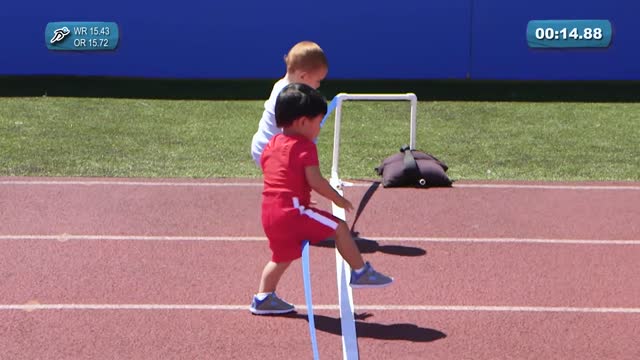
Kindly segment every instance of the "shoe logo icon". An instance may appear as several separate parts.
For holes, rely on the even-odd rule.
[[[50,39],[50,43],[53,44],[59,42],[60,42],[66,38],[66,36],[70,34],[70,32],[69,28],[65,26],[65,27],[60,28],[55,30],[54,33],[53,37]]]

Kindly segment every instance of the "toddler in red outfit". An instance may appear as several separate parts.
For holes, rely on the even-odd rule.
[[[347,211],[353,210],[352,204],[331,187],[320,171],[316,146],[314,142],[320,131],[320,124],[327,111],[327,103],[318,91],[307,85],[299,83],[293,83],[284,87],[277,97],[275,108],[276,126],[283,128],[283,133],[274,135],[265,148],[260,159],[264,180],[262,211],[262,223],[272,254],[262,273],[258,293],[254,295],[250,310],[253,314],[280,314],[295,311],[294,306],[279,298],[275,293],[278,282],[292,261],[301,257],[303,241],[307,240],[313,244],[334,236],[338,251],[352,269],[350,286],[354,288],[382,287],[391,284],[393,279],[374,270],[370,264],[364,261],[346,222],[325,211],[310,206],[311,189]]]

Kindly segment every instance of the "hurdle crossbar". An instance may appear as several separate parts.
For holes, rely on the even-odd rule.
[[[411,106],[410,119],[410,141],[409,146],[413,151],[416,147],[416,131],[417,97],[414,93],[398,94],[359,94],[339,93],[336,97],[336,101],[334,132],[333,154],[331,174],[331,178],[339,179],[338,172],[340,145],[340,134],[342,111],[342,102],[347,101],[359,100],[362,101],[410,101]]]

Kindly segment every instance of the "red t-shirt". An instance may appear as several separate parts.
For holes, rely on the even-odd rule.
[[[298,197],[300,205],[308,206],[310,201],[311,189],[306,179],[305,172],[305,167],[310,166],[318,166],[319,164],[316,145],[314,143],[303,136],[292,136],[281,134],[276,134],[270,141],[265,148],[261,156],[261,164],[264,180],[263,199],[283,197],[288,198]]]

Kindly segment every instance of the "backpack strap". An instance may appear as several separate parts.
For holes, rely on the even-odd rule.
[[[405,145],[399,150],[404,153],[404,174],[410,181],[414,186],[425,187],[426,185],[426,181],[421,175],[416,161],[409,146]]]

